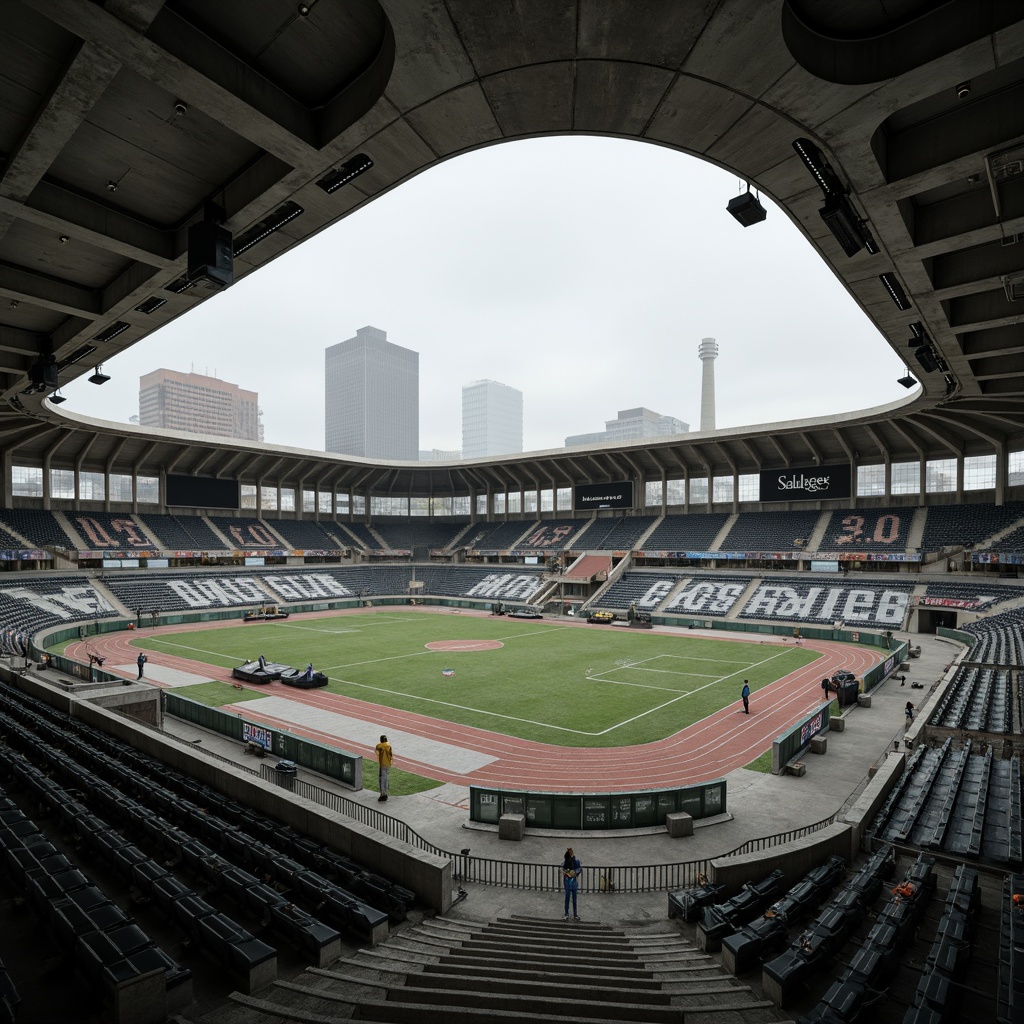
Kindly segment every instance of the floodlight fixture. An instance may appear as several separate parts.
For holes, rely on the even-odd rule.
[[[925,372],[929,373],[933,372],[939,368],[939,363],[936,354],[931,345],[923,345],[914,351],[915,357]]]
[[[749,183],[745,192],[731,199],[727,205],[727,211],[745,228],[764,221],[767,215],[767,211],[761,203],[759,197],[750,192]]]
[[[148,315],[165,305],[167,300],[158,296],[151,296],[135,307],[135,310]]]
[[[897,307],[903,311],[910,309],[912,305],[901,283],[893,272],[887,272],[879,275],[879,279]]]
[[[52,394],[48,396],[51,403],[56,404],[60,404],[64,403],[67,399],[57,391]]]
[[[332,171],[316,182],[317,186],[330,195],[373,166],[373,161],[368,155],[361,153],[355,155],[338,168]]]
[[[91,384],[100,385],[104,384],[111,379],[110,376],[102,372],[102,364],[95,366],[94,373],[87,378]]]
[[[915,378],[910,374],[909,367],[906,367],[905,375],[897,379],[897,383],[908,389],[918,384]]]

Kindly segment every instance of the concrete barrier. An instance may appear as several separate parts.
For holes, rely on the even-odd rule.
[[[906,754],[902,752],[890,751],[879,766],[863,791],[851,808],[843,815],[843,822],[851,828],[850,839],[851,847],[846,855],[848,860],[852,860],[859,851],[866,829],[874,819],[905,770],[906,762]]]
[[[526,819],[524,814],[502,814],[499,819],[499,840],[520,841],[524,838],[525,832],[525,825]]]
[[[872,699],[871,694],[858,694],[857,701],[859,706],[865,708],[871,708]]]
[[[813,736],[810,742],[810,751],[815,754],[825,754],[827,751],[827,737],[824,735]]]
[[[694,832],[692,816],[686,812],[674,812],[666,815],[665,823],[668,834],[671,838],[678,838],[692,836]]]

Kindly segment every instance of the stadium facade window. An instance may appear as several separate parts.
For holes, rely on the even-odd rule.
[[[330,492],[317,492],[317,511],[321,513],[328,514],[332,513],[332,496]]]
[[[891,494],[919,494],[921,490],[920,485],[920,461],[893,463],[891,469]]]
[[[94,501],[104,501],[106,496],[106,481],[103,473],[89,472],[82,471],[80,475],[79,486],[79,496],[81,500]]]
[[[425,517],[432,515],[432,500],[428,497],[412,497],[409,499],[408,516]]]
[[[160,503],[159,477],[139,475],[136,479],[136,501],[141,504],[152,504],[156,505]]]
[[[743,474],[738,477],[738,501],[760,501],[760,483],[758,474]]]
[[[109,499],[114,502],[130,503],[132,500],[132,476],[125,474],[110,474],[108,485]]]
[[[294,488],[280,488],[280,510],[294,512],[296,507],[295,492]]]
[[[471,513],[471,499],[469,495],[459,495],[452,498],[452,514],[458,516],[469,517]]]
[[[256,500],[256,485],[242,484],[240,487],[240,509],[256,509],[257,505]]]
[[[350,509],[350,496],[348,492],[337,492],[335,495],[335,515],[348,514]]]
[[[487,503],[487,493],[478,493],[476,496],[476,515],[486,517],[488,512]]]
[[[980,490],[993,489],[995,485],[996,459],[995,453],[990,455],[964,457],[964,490]]]
[[[883,463],[876,465],[863,465],[857,467],[857,497],[885,495],[885,467]]]
[[[513,514],[522,512],[522,494],[519,492],[509,492],[506,497],[506,503],[507,511]]]
[[[925,484],[927,493],[933,493],[952,492],[956,490],[957,470],[956,458],[936,460],[927,460],[925,467]]]
[[[505,513],[506,503],[506,495],[502,492],[493,494],[493,514],[498,515],[502,515]]]
[[[43,494],[43,470],[39,467],[22,466],[14,465],[12,469],[12,495],[16,497],[36,497],[41,498]]]
[[[650,481],[649,479],[645,484],[645,494],[644,501],[645,507],[656,507],[662,504],[663,485],[661,480]]]
[[[670,506],[683,506],[685,503],[685,495],[686,479],[669,479],[667,482],[667,504]]]
[[[1015,452],[1010,452],[1008,458],[1008,478],[1007,482],[1009,486],[1019,486],[1024,485],[1024,451],[1017,451]]]
[[[316,492],[303,489],[302,492],[302,511],[303,513],[315,511]]]
[[[277,510],[278,504],[278,491],[276,486],[268,485],[264,485],[260,487],[260,510]]]
[[[572,488],[558,488],[556,494],[557,500],[556,511],[561,510],[561,511],[570,510],[572,507]]]
[[[708,477],[690,478],[690,486],[689,499],[691,504],[706,504],[708,500]]]
[[[715,476],[713,479],[713,499],[714,503],[727,503],[733,501],[734,491],[734,476]]]
[[[371,516],[385,516],[408,517],[410,513],[409,508],[409,500],[407,496],[371,496],[370,503]]]
[[[56,469],[50,469],[50,490],[52,498],[74,499],[75,495],[74,476],[74,470]]]
[[[357,516],[364,516],[366,513],[366,507],[365,496],[361,495],[351,495],[351,507],[352,515]]]
[[[523,511],[529,513],[536,513],[538,509],[537,494],[536,490],[530,490],[523,493]]]

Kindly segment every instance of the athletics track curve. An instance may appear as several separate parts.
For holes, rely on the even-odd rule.
[[[245,713],[246,719],[372,758],[377,732],[406,732],[483,754],[494,760],[474,771],[456,772],[407,758],[396,748],[396,766],[445,783],[551,791],[615,792],[686,785],[718,778],[753,761],[779,735],[821,703],[820,679],[844,667],[859,677],[879,660],[877,650],[825,641],[804,641],[801,646],[820,653],[821,658],[752,694],[750,716],[743,714],[740,700],[666,739],[634,746],[587,749],[538,743],[395,709],[320,690],[300,690],[276,684],[246,686],[265,696],[275,696],[365,722],[369,736],[341,736],[297,725],[282,718],[259,714],[247,703],[223,706],[229,712]],[[87,647],[114,665],[134,665],[139,649],[130,643],[133,639],[183,631],[180,625],[97,636],[68,645],[67,656],[86,663]],[[193,674],[202,666],[210,679],[232,682],[229,669],[148,650],[149,662]],[[714,633],[715,640],[793,646],[786,638],[745,634]],[[225,627],[226,622],[190,624],[191,631]],[[299,620],[324,617],[324,612],[292,617]],[[583,622],[570,624],[582,628],[618,628],[586,626]]]

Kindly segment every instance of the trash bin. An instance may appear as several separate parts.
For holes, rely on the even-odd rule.
[[[855,679],[844,681],[838,684],[837,697],[840,707],[856,706],[859,689],[859,684]]]
[[[282,760],[274,765],[275,780],[278,785],[290,791],[294,789],[294,783],[297,773],[297,766],[293,761],[287,760]]]

